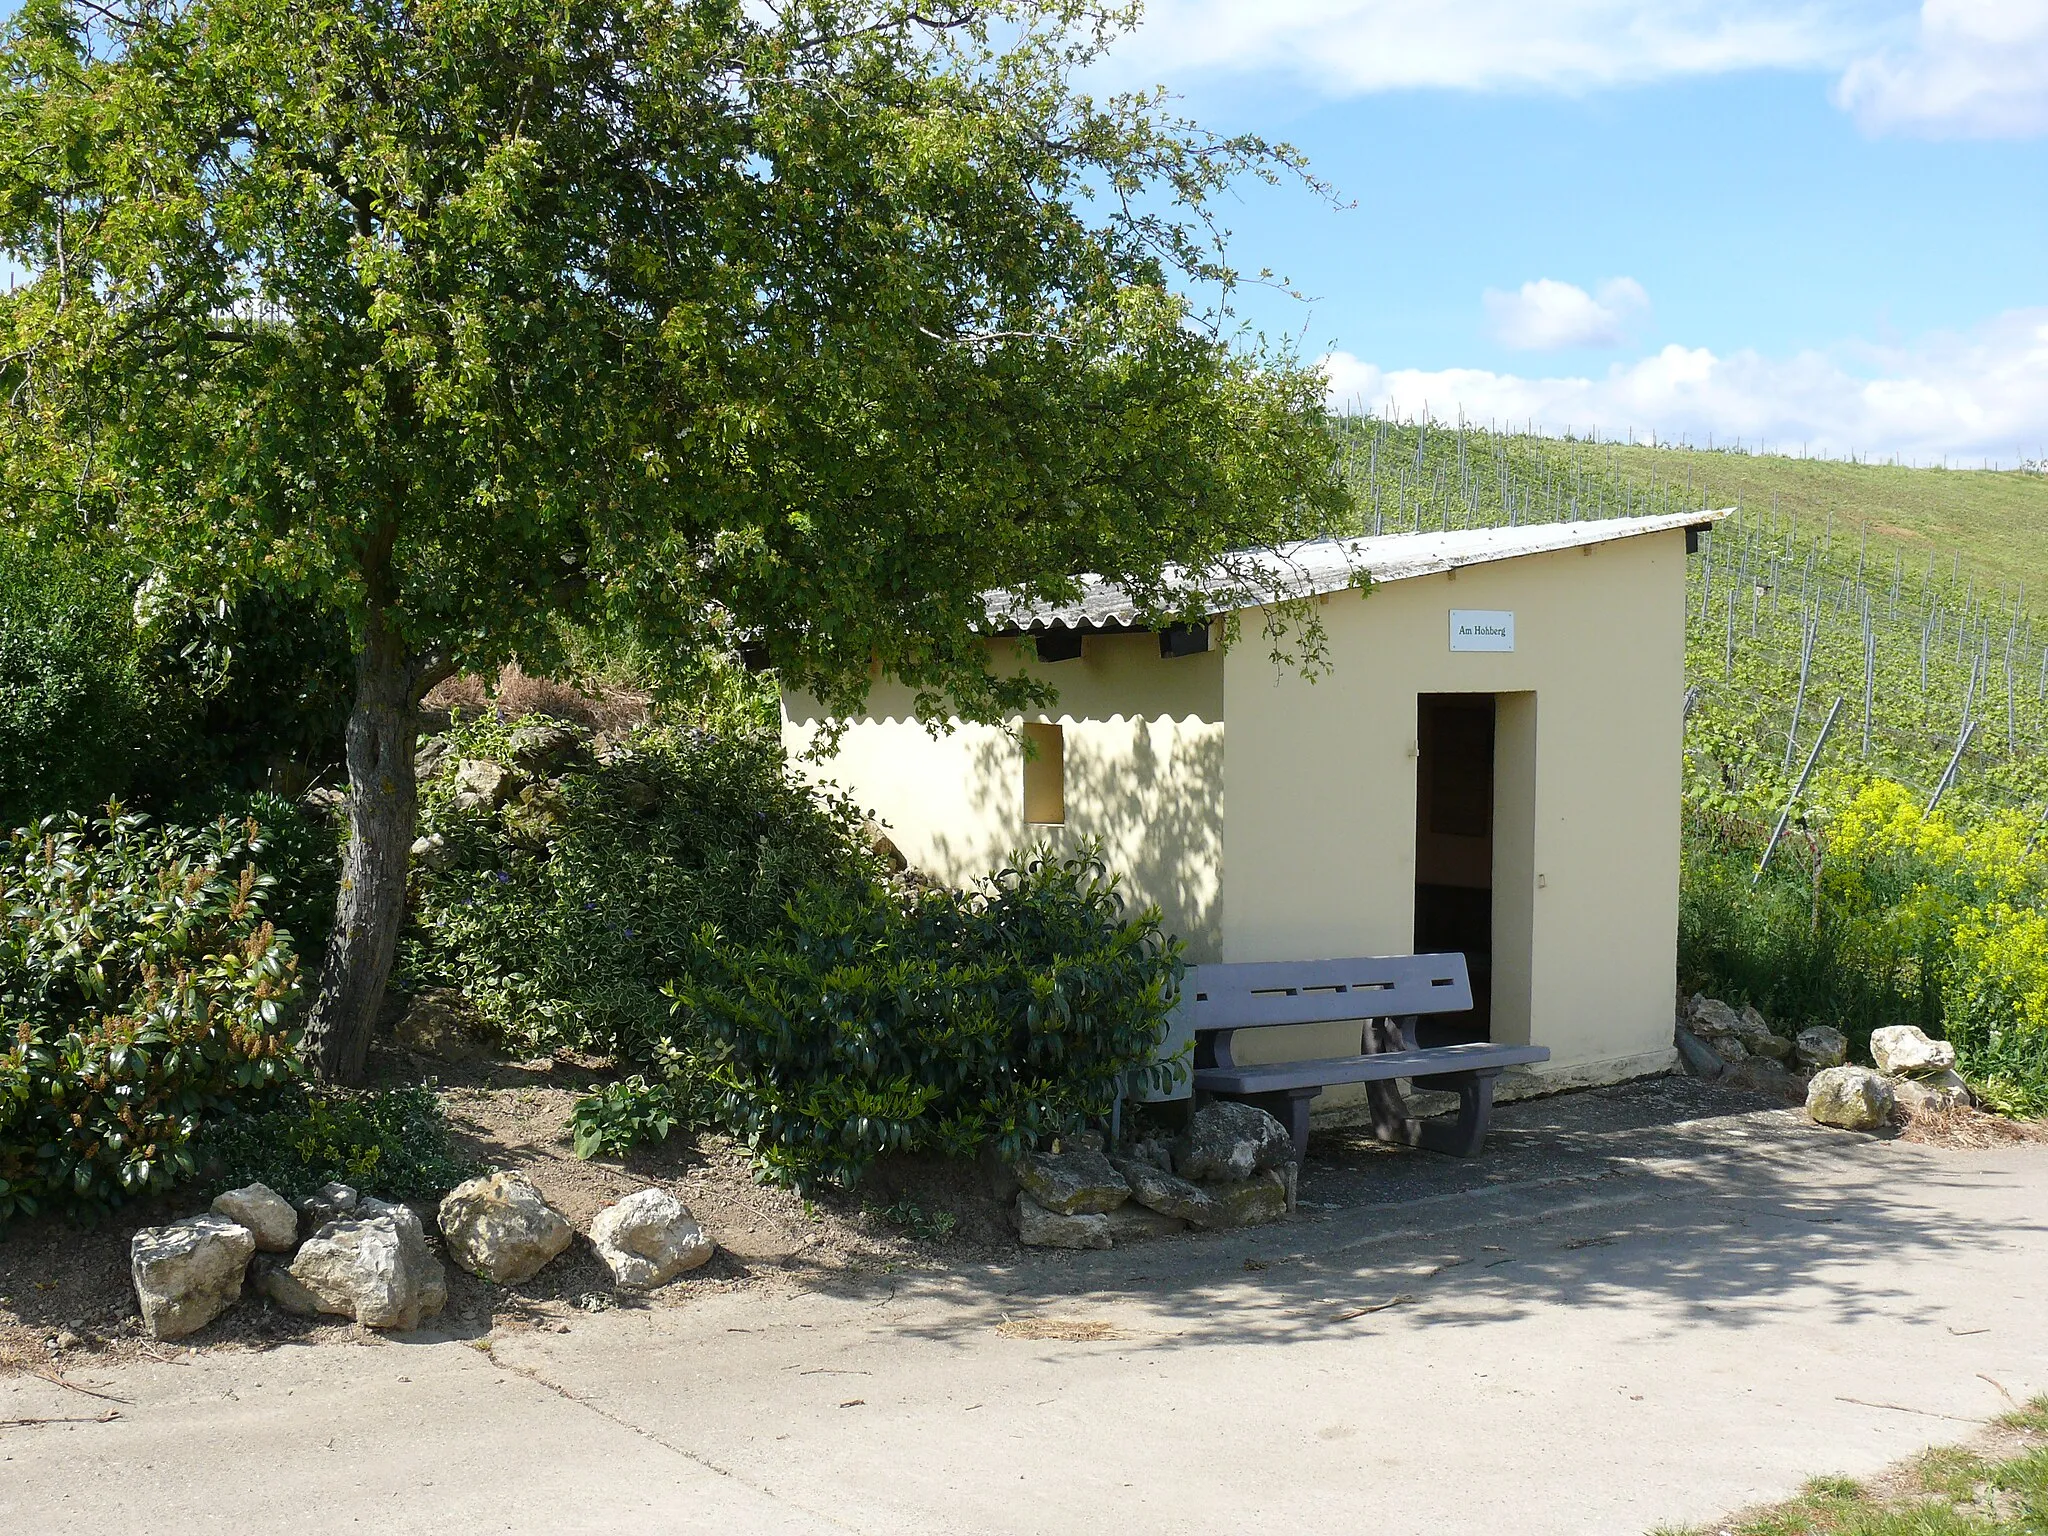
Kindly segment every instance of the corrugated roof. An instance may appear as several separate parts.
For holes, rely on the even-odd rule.
[[[1733,507],[1652,516],[1317,540],[1234,554],[1202,574],[1168,572],[1168,586],[1207,594],[1211,614],[1348,590],[1367,578],[1378,582],[1403,580],[1472,565],[1599,544],[1630,537],[1707,526],[1733,513]],[[1080,600],[1064,605],[1017,603],[1005,591],[987,594],[990,626],[1010,630],[1122,627],[1142,622],[1138,604],[1120,585],[1085,576]]]

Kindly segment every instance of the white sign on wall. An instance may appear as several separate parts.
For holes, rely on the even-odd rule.
[[[1511,611],[1471,610],[1450,610],[1450,651],[1455,652],[1512,652],[1515,648],[1515,614]]]

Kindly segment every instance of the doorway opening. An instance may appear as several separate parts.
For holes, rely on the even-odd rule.
[[[1488,1040],[1491,1036],[1493,991],[1496,698],[1491,694],[1423,694],[1418,699],[1414,948],[1417,953],[1457,951],[1466,955],[1475,1004],[1470,1011],[1419,1020],[1418,1042],[1426,1046]]]

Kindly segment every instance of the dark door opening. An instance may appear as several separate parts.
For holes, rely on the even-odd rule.
[[[1419,1042],[1425,1046],[1489,1039],[1491,1019],[1493,929],[1492,899],[1494,814],[1495,698],[1489,694],[1424,694],[1418,700],[1417,833],[1414,948],[1417,953],[1460,951],[1466,956],[1474,993],[1473,1010],[1420,1021]]]

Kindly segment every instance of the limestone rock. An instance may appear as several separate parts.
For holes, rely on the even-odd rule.
[[[870,819],[863,822],[861,830],[862,839],[877,859],[894,874],[908,871],[908,861],[899,848],[879,824]]]
[[[1871,1037],[1871,1053],[1878,1070],[1891,1077],[1928,1077],[1951,1071],[1956,1063],[1955,1049],[1949,1041],[1932,1039],[1916,1026],[1892,1026],[1875,1030]]]
[[[548,776],[587,754],[585,733],[571,726],[553,720],[529,719],[514,729],[509,739],[510,756],[514,765],[530,774]]]
[[[1043,1208],[1062,1215],[1080,1215],[1107,1212],[1127,1202],[1131,1190],[1123,1177],[1101,1152],[1084,1146],[1066,1145],[1058,1153],[1035,1152],[1026,1157],[1015,1170],[1024,1191]]]
[[[1718,1049],[1720,1041],[1725,1038],[1739,1038],[1741,1027],[1740,1015],[1729,1004],[1697,994],[1692,998],[1689,1016],[1691,1029],[1700,1038]]]
[[[1766,1019],[1752,1006],[1745,1005],[1738,1017],[1739,1037],[1750,1054],[1781,1060],[1790,1056],[1794,1043],[1774,1031]]]
[[[1816,1073],[1809,1083],[1806,1106],[1810,1118],[1821,1124],[1849,1130],[1875,1130],[1887,1125],[1896,1100],[1892,1083],[1878,1073],[1856,1066],[1839,1066]]]
[[[251,1234],[258,1249],[267,1252],[290,1252],[296,1245],[298,1233],[298,1213],[292,1205],[268,1187],[259,1182],[220,1194],[212,1203],[212,1211],[246,1228]]]
[[[1173,1169],[1171,1139],[1155,1136],[1139,1142],[1132,1147],[1129,1155],[1132,1160],[1147,1164],[1164,1172],[1172,1173]]]
[[[1259,1107],[1235,1101],[1217,1100],[1196,1111],[1175,1146],[1175,1170],[1183,1179],[1237,1181],[1249,1179],[1253,1174],[1293,1160],[1294,1153],[1291,1135],[1275,1117]]]
[[[451,1255],[461,1267],[504,1286],[528,1280],[570,1245],[575,1232],[568,1221],[550,1205],[538,1189],[517,1173],[498,1173],[465,1181],[443,1198],[439,1210],[439,1224]]]
[[[303,1231],[316,1232],[330,1222],[352,1215],[356,1209],[360,1198],[356,1189],[337,1181],[329,1183],[298,1203]]]
[[[444,836],[437,832],[416,838],[409,848],[409,857],[414,867],[431,872],[443,870],[452,863],[452,854]]]
[[[300,1316],[318,1316],[322,1310],[318,1296],[291,1275],[289,1262],[279,1256],[259,1253],[252,1262],[248,1277],[249,1285],[281,1310]]]
[[[495,809],[510,800],[520,787],[521,777],[505,765],[486,759],[462,759],[458,765],[455,778],[455,802],[464,809]]]
[[[1723,1001],[1696,995],[1691,1003],[1689,1028],[1726,1061],[1739,1062],[1753,1055],[1781,1059],[1791,1054],[1792,1043],[1776,1033],[1756,1009],[1747,1005],[1739,1011]]]
[[[415,774],[418,781],[423,784],[437,775],[453,749],[453,744],[446,736],[436,735],[422,741],[415,753]]]
[[[163,1226],[138,1230],[131,1239],[131,1271],[146,1330],[157,1340],[179,1339],[204,1327],[228,1308],[240,1295],[247,1267],[256,1247],[256,1238],[247,1228],[223,1215],[208,1213]]]
[[[1288,1213],[1289,1179],[1284,1168],[1267,1168],[1248,1179],[1210,1185],[1208,1191],[1214,1201],[1215,1211],[1207,1225],[1217,1228],[1241,1227],[1279,1221]]]
[[[1134,1200],[1101,1216],[1107,1225],[1112,1242],[1117,1244],[1152,1239],[1175,1234],[1186,1229],[1188,1222],[1144,1207]]]
[[[1018,1229],[1020,1240],[1027,1245],[1083,1249],[1109,1249],[1114,1242],[1109,1215],[1101,1213],[1067,1214],[1048,1210],[1026,1193],[1020,1193],[1017,1202]]]
[[[1794,1041],[1794,1055],[1800,1067],[1809,1072],[1840,1066],[1846,1061],[1848,1041],[1841,1031],[1827,1025],[1815,1025],[1800,1031]]]
[[[450,1062],[468,1061],[482,1053],[475,1016],[460,991],[448,988],[432,988],[415,998],[393,1031],[396,1044],[416,1054]]]
[[[515,803],[508,806],[505,817],[507,835],[514,844],[529,852],[543,855],[551,848],[568,813],[568,802],[560,792],[546,785],[535,785],[521,790]]]
[[[620,1287],[642,1290],[654,1289],[683,1272],[699,1267],[711,1258],[716,1246],[682,1202],[668,1192],[650,1187],[635,1192],[600,1212],[591,1223],[590,1241]]]
[[[1897,1105],[1911,1115],[1948,1111],[1970,1107],[1974,1100],[1963,1078],[1952,1070],[1926,1077],[1898,1079],[1892,1084]]]
[[[1111,1160],[1130,1186],[1132,1202],[1159,1214],[1204,1226],[1212,1224],[1216,1214],[1215,1201],[1204,1188],[1144,1161],[1133,1158]]]
[[[352,1317],[365,1327],[408,1332],[444,1308],[447,1297],[445,1270],[429,1248],[418,1216],[408,1208],[370,1200],[368,1212],[330,1222],[301,1247],[287,1274],[321,1312]]]
[[[310,810],[316,813],[330,815],[337,814],[347,807],[349,798],[347,789],[331,786],[316,786],[307,790],[301,798],[303,804]]]

